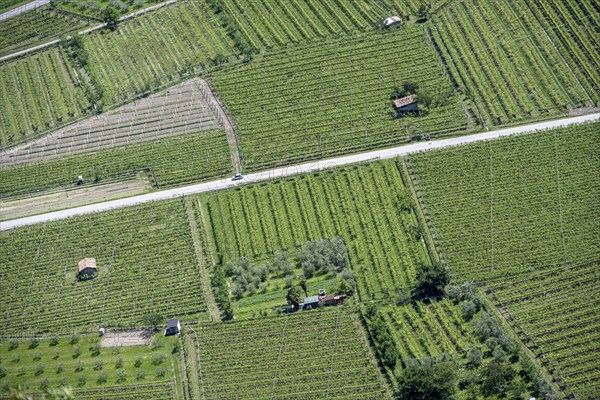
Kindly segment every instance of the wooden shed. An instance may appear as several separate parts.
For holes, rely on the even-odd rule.
[[[401,23],[401,18],[398,16],[390,16],[383,21],[385,27],[392,27],[399,26]]]
[[[78,264],[78,279],[83,280],[93,278],[97,271],[96,258],[85,258],[80,260]]]
[[[408,96],[394,100],[394,104],[398,112],[404,113],[407,112],[419,112],[416,96],[414,95],[410,95]]]

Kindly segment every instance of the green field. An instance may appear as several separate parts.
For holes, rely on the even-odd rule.
[[[97,21],[93,22],[83,19],[71,14],[59,11],[52,10],[49,6],[44,6],[8,19],[5,21],[0,22],[0,56],[6,55],[50,41],[73,32],[79,31],[84,29],[91,24],[100,24]]]
[[[0,13],[3,13],[10,10],[22,5],[23,5],[29,2],[29,0],[4,0],[0,5]]]
[[[208,319],[191,236],[183,203],[180,199],[165,202],[154,203],[12,230],[0,233],[0,263],[3,267],[1,272],[0,291],[4,300],[0,312],[2,319],[12,321],[0,329],[1,336],[47,333],[52,335],[71,330],[83,332],[96,332],[102,322],[109,329],[139,327],[143,316],[152,312],[159,312],[165,317],[178,317],[191,322]],[[76,281],[77,263],[84,257],[94,257],[100,270],[97,277],[87,281]],[[23,273],[23,265],[28,265],[27,274]]]
[[[344,169],[277,182],[250,186],[237,190],[218,192],[206,198],[206,223],[213,233],[218,257],[224,260],[238,258],[242,256],[253,257],[271,253],[278,249],[303,245],[306,241],[339,236],[344,238],[350,259],[350,267],[355,272],[360,295],[363,300],[373,299],[393,303],[398,292],[405,288],[413,286],[415,262],[428,260],[427,252],[420,239],[413,234],[418,224],[410,208],[409,195],[405,189],[396,162],[392,161]]]
[[[21,195],[31,195],[41,191],[62,189],[73,187],[78,176],[82,175],[88,182],[98,184],[120,180],[132,179],[138,171],[144,171],[149,175],[152,186],[156,188],[180,185],[187,183],[220,178],[231,175],[233,170],[229,149],[224,131],[220,130],[212,130],[117,147],[101,150],[95,153],[60,157],[45,161],[5,168],[0,168],[0,198]]]
[[[99,339],[95,337],[64,336],[55,338],[56,344],[49,339],[34,341],[29,340],[3,341],[0,345],[0,356],[6,369],[6,376],[2,378],[2,385],[26,385],[29,391],[39,391],[45,388],[70,385],[74,388],[78,399],[93,399],[103,392],[111,393],[119,386],[121,395],[129,393],[146,398],[164,398],[174,380],[173,366],[178,364],[171,361],[177,359],[172,354],[172,348],[177,345],[175,338],[161,339],[155,340],[155,345],[119,347],[99,347]],[[0,398],[4,398],[5,390],[0,387]],[[18,347],[11,349],[16,343]]]
[[[428,40],[422,28],[413,28],[387,34],[367,34],[351,38],[338,39],[312,45],[268,51],[262,60],[237,68],[213,73],[211,79],[216,91],[235,120],[239,131],[243,161],[246,168],[254,170],[340,154],[407,142],[412,135],[465,130],[467,123],[467,117],[459,99],[430,47],[423,48],[422,44]],[[423,92],[430,93],[437,103],[422,116],[396,118],[390,97],[395,88],[408,82],[418,84]]]
[[[43,132],[61,125],[81,116],[87,112],[90,106],[89,102],[80,86],[74,82],[73,73],[66,64],[58,47],[35,54],[23,59],[0,64],[0,108],[2,112],[0,116],[0,147],[4,147],[39,135]]]
[[[201,368],[199,372],[205,399],[301,399],[321,397],[332,399],[384,399],[389,398],[385,385],[370,356],[367,342],[356,315],[342,307],[302,312],[290,315],[229,324],[211,325],[200,325],[195,328],[194,338],[198,345]]]
[[[600,169],[600,122],[542,132],[409,156],[413,180],[419,189],[426,213],[430,216],[439,248],[447,260],[456,280],[478,281],[495,292],[497,304],[514,316],[513,325],[536,354],[543,357],[566,390],[575,392],[580,398],[594,398],[600,389],[598,385],[597,355],[599,343],[590,333],[598,331],[598,264],[600,253],[600,227],[597,216],[600,196],[600,180],[596,172]]]
[[[233,43],[203,0],[199,1],[182,0],[174,4],[140,16],[135,19],[119,24],[115,32],[95,32],[85,38],[85,46],[90,56],[88,66],[89,72],[102,87],[106,102],[111,103],[120,103],[136,95],[156,88],[183,77],[196,74],[217,59],[225,59],[235,53]]]
[[[469,0],[452,3],[434,16],[431,24],[427,29],[455,84],[475,102],[478,115],[486,125],[498,125],[565,113],[571,108],[590,106],[600,100],[599,82],[600,49],[597,37],[599,10],[591,5],[591,1],[575,2],[552,1],[494,0],[483,3]]]

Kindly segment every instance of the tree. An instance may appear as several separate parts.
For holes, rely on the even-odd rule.
[[[286,298],[289,305],[290,303],[294,308],[298,308],[299,305],[302,301],[302,296],[300,291],[295,287],[291,287],[288,291]]]
[[[114,7],[109,5],[103,9],[101,17],[102,21],[106,23],[108,28],[112,30],[114,30],[119,20],[119,11]]]
[[[485,366],[481,370],[482,381],[481,385],[483,393],[487,395],[501,394],[507,391],[509,385],[514,377],[514,370],[506,362],[492,361]]]
[[[307,291],[307,282],[305,277],[303,275],[300,280],[300,285],[303,290],[305,294],[305,296],[308,296]]]
[[[444,292],[444,287],[450,282],[450,277],[448,269],[442,264],[435,262],[437,263],[428,264],[422,263],[417,265],[416,272],[417,285],[416,294],[418,298],[433,298],[440,297]]]
[[[143,323],[148,327],[152,329],[152,331],[156,332],[158,330],[158,326],[163,322],[163,318],[160,314],[156,313],[148,313],[150,314],[146,314],[143,318]]]
[[[451,398],[455,391],[455,383],[456,379],[455,372],[455,365],[451,362],[421,362],[407,367],[399,378],[399,400],[411,400],[415,399],[424,400],[434,400]]]
[[[417,12],[417,16],[419,17],[419,22],[423,22],[427,20],[428,19],[429,11],[429,6],[425,4],[422,4],[419,8]]]

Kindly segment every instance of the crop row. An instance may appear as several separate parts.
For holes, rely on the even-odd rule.
[[[516,4],[512,4],[504,0],[495,0],[482,4],[471,1],[460,2],[446,8],[433,18],[434,26],[428,30],[456,83],[476,102],[481,118],[487,123],[498,124],[564,113],[570,108],[587,104],[589,97],[580,85],[574,85],[573,78],[567,72],[569,67],[542,33],[544,29],[536,22],[535,15]]]
[[[413,233],[417,223],[415,217],[407,206],[408,197],[395,162],[386,162],[311,176],[306,176],[271,184],[247,187],[237,191],[228,191],[216,193],[207,199],[210,221],[215,237],[218,253],[226,258],[235,259],[241,256],[254,256],[303,244],[309,240],[338,236],[344,237],[350,258],[350,264],[356,275],[361,296],[394,302],[398,291],[412,286],[414,279],[414,263],[427,260],[425,248]]]
[[[214,87],[235,119],[239,130],[243,160],[246,168],[255,169],[354,151],[359,151],[406,141],[414,134],[446,132],[465,129],[466,117],[459,101],[436,59],[433,49],[423,48],[422,43],[427,40],[425,33],[420,27],[387,34],[366,34],[317,44],[269,51],[262,60],[234,70],[217,72],[211,77]],[[419,84],[423,92],[430,92],[440,103],[430,108],[427,113],[418,117],[396,118],[390,98],[394,89],[408,82]]]
[[[20,60],[0,65],[0,116],[0,148],[36,135],[83,115],[90,105],[88,100],[79,86],[74,84],[71,74],[62,57],[59,49],[54,48]]]
[[[53,10],[48,7],[42,7],[10,18],[0,23],[0,56],[16,52],[23,49],[35,46],[39,43],[56,39],[71,32],[82,30],[89,22],[74,15]]]
[[[90,73],[102,86],[106,100],[111,103],[119,103],[137,94],[153,89],[169,82],[198,71],[214,60],[227,57],[233,54],[232,42],[204,2],[183,0],[119,25],[116,31],[107,34],[95,33],[85,38],[85,46],[90,56],[88,67]]]
[[[159,312],[168,317],[178,316],[197,320],[206,310],[188,223],[182,202],[175,200],[91,215],[4,232],[0,235],[2,271],[0,275],[0,294],[4,300],[0,309],[1,318],[12,322],[2,328],[1,335],[10,335],[25,331],[32,333],[48,332],[61,333],[69,329],[97,329],[99,322],[111,327],[130,327],[139,325],[144,315],[150,312]],[[95,258],[99,269],[98,276],[88,281],[78,282],[76,278],[78,261],[86,257]]]
[[[386,308],[385,319],[389,326],[394,338],[396,346],[400,354],[400,359],[404,361],[415,358],[419,359],[425,356],[439,356],[445,352],[452,354],[465,352],[475,344],[473,330],[470,324],[464,324],[460,309],[449,300],[445,299],[427,304],[419,302],[412,304]]]
[[[95,153],[60,157],[34,163],[18,165],[14,167],[0,168],[0,197],[8,197],[18,195],[30,195],[40,191],[73,188],[78,176],[83,176],[88,183],[100,184],[117,180],[133,179],[138,171],[147,171],[151,177],[151,184],[156,187],[172,186],[231,175],[232,170],[231,157],[225,134],[222,130],[213,130],[170,137],[157,140],[101,150]]]
[[[199,376],[203,383],[205,399],[285,398],[290,399],[313,397],[318,394],[332,399],[353,398],[381,399],[386,397],[381,378],[370,360],[366,342],[355,315],[342,307],[298,313],[291,315],[224,325],[198,325],[196,339],[199,350],[200,365]]]
[[[429,217],[438,246],[458,281],[475,281],[487,284],[494,291],[497,304],[510,312],[516,330],[526,336],[528,344],[535,343],[534,352],[548,361],[567,391],[573,391],[580,397],[587,398],[598,389],[598,372],[591,354],[597,353],[597,345],[589,339],[591,331],[600,329],[596,304],[599,298],[597,262],[600,258],[600,228],[597,217],[598,200],[600,196],[600,179],[593,172],[600,168],[599,121],[582,125],[539,132],[460,147],[412,155],[409,162],[422,204]]]

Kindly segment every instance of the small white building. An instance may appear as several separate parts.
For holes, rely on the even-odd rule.
[[[164,336],[174,335],[180,333],[181,329],[181,328],[179,320],[168,320],[167,323],[167,327],[164,333]]]
[[[401,23],[402,22],[400,17],[398,16],[390,16],[384,20],[384,26],[387,27],[392,27],[399,26]]]

